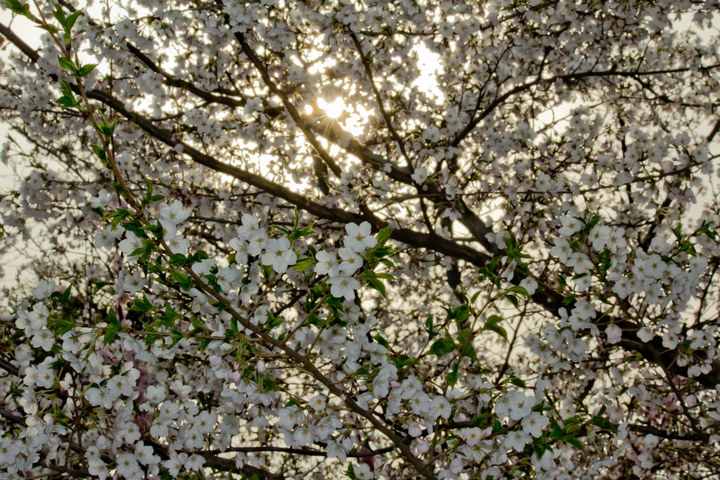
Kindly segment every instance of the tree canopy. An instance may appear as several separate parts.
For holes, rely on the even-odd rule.
[[[1,7],[42,32],[41,48],[33,48],[13,22],[0,25],[0,118],[9,128],[0,150],[0,162],[20,175],[17,188],[0,191],[0,253],[6,261],[21,252],[23,264],[3,286],[0,304],[0,470],[4,478],[257,479],[719,478],[720,474],[720,259],[717,134],[720,129],[720,37],[717,1],[665,0],[318,1],[258,0],[164,0],[44,1],[0,0]]]

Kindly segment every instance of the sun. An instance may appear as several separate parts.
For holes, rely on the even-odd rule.
[[[347,106],[344,101],[341,97],[337,97],[331,101],[326,100],[320,97],[317,102],[319,107],[329,118],[338,120],[346,111]]]

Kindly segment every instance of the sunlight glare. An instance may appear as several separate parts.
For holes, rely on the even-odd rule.
[[[422,43],[418,43],[413,49],[418,58],[418,66],[420,71],[420,75],[411,85],[435,100],[439,103],[444,102],[445,97],[438,83],[438,77],[443,74],[444,70],[440,55],[434,52]]]
[[[340,97],[338,97],[333,100],[329,102],[327,100],[320,98],[318,100],[318,106],[329,118],[336,119],[340,118],[345,112],[346,108],[345,101]]]

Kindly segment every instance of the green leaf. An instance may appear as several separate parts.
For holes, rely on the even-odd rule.
[[[62,26],[65,27],[66,20],[65,15],[59,4],[56,3],[55,6],[56,6],[56,10],[52,12],[54,17],[55,17]]]
[[[157,335],[150,333],[152,334],[146,334],[145,338],[145,342],[148,347],[150,347],[160,338],[159,335]],[[156,331],[151,327],[146,327],[146,330],[152,332]]]
[[[286,235],[290,235],[291,232],[286,228],[279,225],[273,224],[270,227],[282,232],[283,233]]]
[[[309,226],[299,229],[295,226],[293,230],[290,234],[288,238],[290,242],[292,242],[302,237],[312,235],[316,233],[313,229]]]
[[[449,320],[455,320],[458,324],[462,324],[469,318],[470,312],[469,305],[464,304],[455,308],[450,312],[448,316]]]
[[[447,382],[448,386],[453,387],[454,387],[457,382],[458,378],[458,365],[457,363],[453,363],[451,371],[447,376]]]
[[[384,285],[383,282],[373,277],[368,277],[367,279],[367,283],[373,288],[379,291],[383,297],[386,297],[386,290]]]
[[[417,363],[417,360],[405,354],[403,354],[398,357],[391,358],[396,367],[400,369]]]
[[[174,321],[179,315],[170,305],[165,305],[165,314],[158,317],[162,325],[166,327],[171,327]]]
[[[58,56],[58,60],[59,66],[65,70],[72,72],[76,72],[77,68],[72,60],[66,57],[62,56]]]
[[[179,271],[175,269],[171,270],[171,275],[173,279],[182,289],[186,291],[190,290],[192,284],[192,280],[190,276],[186,275]]]
[[[514,236],[511,233],[509,237],[504,237],[503,240],[506,246],[507,250],[512,252],[516,249],[517,245],[517,241]]]
[[[311,267],[313,264],[313,259],[308,257],[306,257],[298,260],[293,267],[294,268],[299,271],[304,271]]]
[[[718,236],[716,232],[713,227],[713,224],[707,221],[703,221],[701,227],[699,227],[698,232],[702,233],[712,240],[716,242],[718,241]]]
[[[498,324],[503,321],[502,317],[495,315],[491,315],[486,321],[483,327],[483,330],[492,331],[496,333],[506,340],[508,340],[507,331],[503,327]]]
[[[338,299],[334,297],[329,297],[326,302],[328,306],[329,306],[339,311],[344,311],[344,309],[341,301]]]
[[[430,349],[430,353],[437,356],[438,358],[442,358],[445,355],[455,350],[456,346],[455,342],[449,337],[437,339],[431,346]]]
[[[431,338],[436,337],[437,333],[434,329],[433,317],[432,315],[427,317],[425,324],[426,330]]]
[[[53,332],[57,336],[62,336],[76,326],[75,322],[72,318],[68,320],[68,319],[63,318],[52,315],[48,320],[47,324],[47,328]]]
[[[379,258],[397,253],[398,251],[395,249],[389,246],[383,246],[381,247],[376,247],[370,251],[375,257]]]
[[[106,118],[102,117],[102,122],[98,122],[94,125],[98,131],[106,137],[110,137],[113,135],[116,124],[116,120],[111,121],[113,122],[108,122]]]
[[[538,458],[542,458],[542,457],[546,451],[553,451],[551,447],[549,445],[542,441],[537,441],[532,444],[532,446],[533,450],[537,457]]]
[[[377,334],[373,337],[380,345],[388,349],[390,349],[390,345],[385,338],[381,336],[383,335]]]
[[[387,241],[390,237],[392,232],[392,228],[390,226],[386,226],[379,231],[376,237],[377,239],[377,243],[376,248],[384,246]]]
[[[152,309],[153,306],[144,293],[142,299],[135,299],[130,309],[132,311],[146,312]]]
[[[492,420],[494,416],[490,413],[482,413],[476,417],[473,417],[472,420],[475,426],[479,428],[485,428]]]
[[[67,96],[73,97],[73,92],[71,87],[69,83],[64,79],[60,79],[61,89],[64,95]]]
[[[87,64],[80,67],[80,68],[76,74],[80,77],[84,77],[86,76],[94,70],[97,66],[97,64]]]
[[[82,10],[79,10],[72,13],[67,17],[65,22],[63,25],[65,29],[65,31],[69,33],[71,32],[78,17],[82,14]]]
[[[107,158],[105,149],[103,147],[93,144],[91,146],[96,156],[104,163],[106,162]]]
[[[78,104],[73,97],[64,96],[59,98],[56,101],[61,107],[66,108],[73,108]]]
[[[283,319],[275,316],[270,312],[268,310],[267,315],[267,323],[268,329],[271,329],[283,323]]]
[[[517,293],[525,296],[529,296],[528,292],[524,287],[520,286],[513,286],[507,291]]]
[[[374,276],[377,278],[381,279],[390,280],[390,281],[395,280],[395,277],[391,274],[383,272],[378,272],[380,273],[374,273]]]
[[[201,320],[194,316],[190,316],[190,322],[196,327],[196,331],[205,332],[210,331],[207,327]]]
[[[178,253],[172,255],[168,262],[171,265],[184,265],[188,263],[188,259],[185,255]]]
[[[581,450],[584,450],[584,446],[576,437],[569,435],[571,436],[566,436],[561,439],[562,440],[572,445]]]
[[[457,340],[458,344],[463,344],[469,341],[470,337],[471,337],[472,333],[469,329],[463,329],[457,333]]]
[[[578,295],[574,294],[567,294],[563,299],[563,304],[568,305],[574,302],[578,297]]]
[[[457,333],[457,342],[459,346],[464,346],[463,356],[473,359],[477,359],[472,343],[472,334],[471,330],[467,329],[463,329]]]
[[[121,329],[119,324],[110,324],[106,329],[105,333],[103,337],[103,342],[106,347],[112,341],[117,335]]]
[[[2,0],[2,5],[9,9],[13,12],[22,16],[31,17],[30,12],[30,8],[28,4],[20,2],[19,0]]]
[[[585,227],[583,231],[588,232],[598,224],[600,220],[599,216],[595,215],[587,222]]]

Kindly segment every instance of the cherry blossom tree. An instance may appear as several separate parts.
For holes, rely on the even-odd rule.
[[[720,473],[720,330],[718,152],[716,135],[720,129],[720,50],[717,0],[550,1],[530,0],[451,1],[118,0],[1,0],[4,10],[33,24],[42,35],[42,47],[32,48],[13,23],[1,24],[0,115],[10,129],[1,149],[2,163],[23,173],[16,190],[1,192],[1,252],[25,251],[25,262],[0,302],[1,473],[3,478],[250,479],[321,478],[716,478]]]

